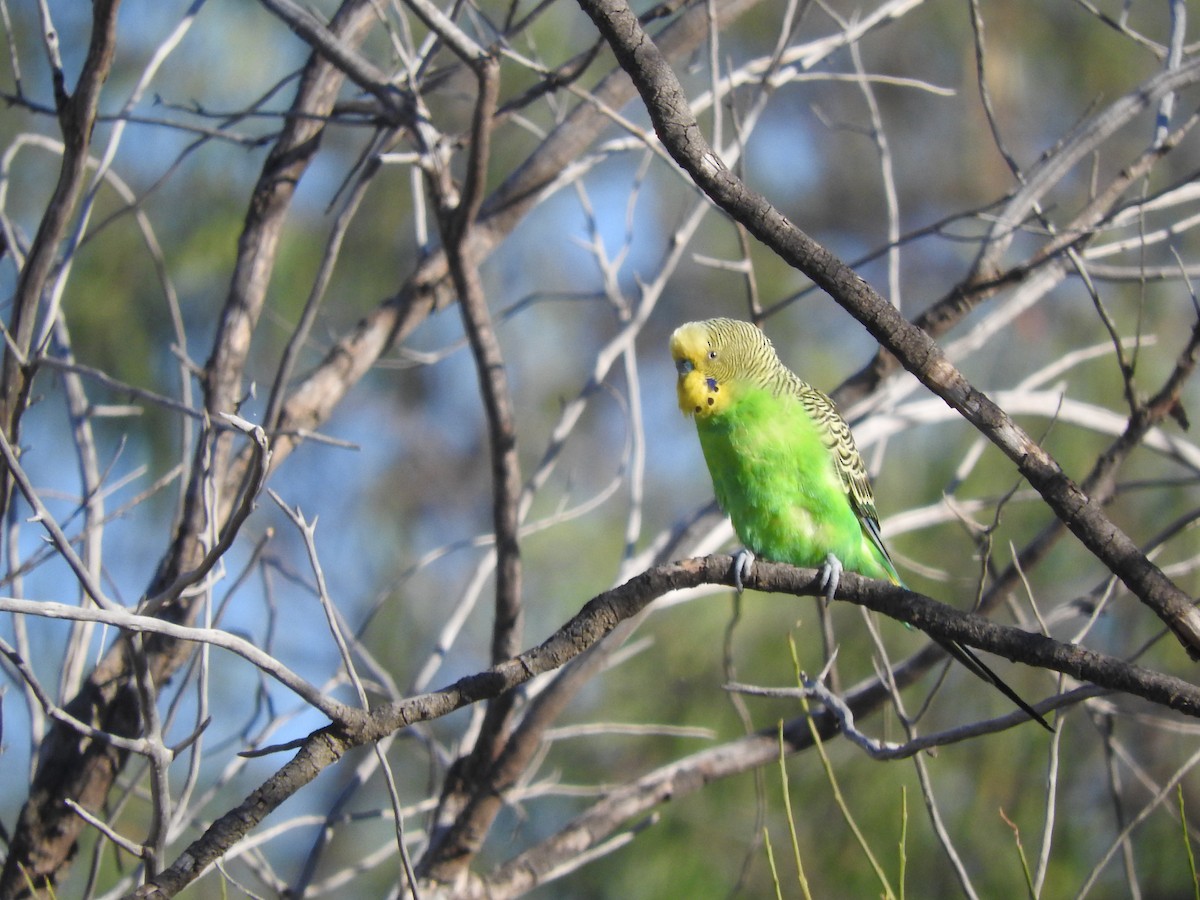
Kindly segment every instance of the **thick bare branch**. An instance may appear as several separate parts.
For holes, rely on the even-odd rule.
[[[468,705],[500,696],[542,673],[557,669],[592,647],[621,622],[640,612],[648,603],[670,592],[713,583],[733,587],[733,557],[717,555],[657,566],[590,600],[573,618],[542,643],[483,672],[467,676],[442,689],[375,708],[365,722],[352,726],[331,726],[308,737],[299,754],[241,804],[217,821],[166,870],[132,896],[140,898],[165,898],[178,893],[286,799],[353,747],[379,740],[396,731],[443,716]],[[836,596],[910,624],[941,641],[959,642],[1016,661],[1057,671],[1110,690],[1125,692],[1200,719],[1200,687],[1146,668],[1010,626],[1001,625],[894,586],[845,572]],[[745,582],[747,589],[794,595],[821,596],[820,572],[759,561]],[[849,701],[856,714],[863,714],[857,705],[864,697],[879,697],[875,687]],[[633,784],[626,790],[645,793]],[[700,769],[689,777],[703,777]]]
[[[1071,480],[1052,457],[956,369],[929,336],[906,321],[898,311],[830,251],[812,239],[728,170],[703,137],[673,71],[623,0],[579,0],[611,45],[642,95],[663,145],[713,201],[795,268],[803,272],[849,312],[912,373],[1001,449],[1077,538],[1166,623],[1190,655],[1200,660],[1200,615],[1190,597],[1161,572],[1115,524]],[[1200,73],[1200,60],[1182,69],[1159,76],[1159,94]],[[1104,120],[1108,128],[1117,116]]]

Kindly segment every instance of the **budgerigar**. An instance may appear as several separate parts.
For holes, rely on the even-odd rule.
[[[802,380],[781,363],[769,339],[753,323],[720,318],[684,324],[673,333],[669,346],[678,373],[677,390],[680,409],[694,420],[718,503],[729,516],[745,549],[736,556],[734,578],[739,590],[756,557],[821,569],[821,584],[827,599],[832,599],[843,569],[902,584],[883,542],[868,476],[848,426],[828,397]],[[945,642],[946,650],[983,679],[991,683],[1048,730],[1050,725],[965,646]]]

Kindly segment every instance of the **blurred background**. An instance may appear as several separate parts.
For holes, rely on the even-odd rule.
[[[1097,135],[1087,129],[1150,78],[1195,56],[1196,28],[1181,3],[757,2],[726,23],[715,0],[699,37],[670,57],[707,135],[739,175],[913,318],[967,285],[1011,273],[939,336],[954,361],[1080,481],[1125,428],[1131,404],[1160,391],[1196,325],[1200,151],[1190,133],[1155,157],[1056,277],[1036,255],[1155,144],[1158,123],[1175,129],[1196,112],[1194,85]],[[667,337],[688,319],[758,315],[787,365],[841,401],[871,469],[885,536],[909,587],[963,609],[1054,517],[1001,453],[907,375],[891,373],[864,392],[838,387],[870,363],[878,347],[859,323],[712,207],[654,141],[643,105],[629,94],[591,141],[503,226],[495,198],[614,66],[578,5],[475,2],[445,8],[481,44],[503,48],[483,222],[492,223],[480,271],[509,381],[527,502],[521,546],[526,648],[549,636],[593,596],[658,561],[731,548],[691,424],[677,410]],[[47,362],[35,377],[20,436],[23,466],[50,512],[72,537],[94,536],[107,595],[132,608],[169,550],[201,422],[131,387],[201,409],[200,371],[210,359],[254,191],[312,50],[266,3],[126,1],[91,146],[107,173],[76,211],[40,314],[66,324],[43,351],[60,362],[72,353],[87,403],[73,412],[66,370]],[[267,486],[312,523],[322,573],[374,702],[442,686],[490,665],[493,523],[488,438],[476,367],[454,297],[444,292],[428,314],[413,317],[272,473]],[[978,895],[1193,896],[1197,733],[1190,719],[1117,694],[1073,707],[1053,739],[1030,724],[945,747],[923,759],[926,797],[913,761],[875,762],[846,740],[829,742],[830,771],[893,885],[925,897],[967,893],[926,806],[933,806]],[[382,310],[399,303],[440,242],[434,200],[421,172],[439,152],[462,177],[476,80],[406,4],[381,2],[358,51],[419,100],[429,131],[386,128],[375,96],[347,81],[289,205],[247,362],[239,415],[260,423],[325,259],[332,270],[281,392],[291,397]],[[552,834],[614,786],[800,713],[795,700],[730,699],[726,681],[795,686],[789,638],[809,673],[824,665],[814,600],[709,589],[662,600],[563,714],[505,806],[472,869],[483,873]],[[721,779],[659,807],[627,844],[533,893],[541,897],[760,897],[776,891],[762,838],[769,834],[785,897],[800,893],[785,814],[790,803],[805,875],[815,897],[882,894],[815,752],[776,765]],[[286,803],[186,896],[397,896],[398,866],[388,797],[370,750],[356,751]],[[194,733],[201,703],[213,721],[170,770],[178,818],[167,861],[265,779],[286,757],[240,758],[239,751],[301,738],[327,720],[241,658],[214,649],[207,670],[190,663],[160,691],[168,746]],[[314,566],[297,527],[264,492],[208,589],[206,615],[349,704],[356,700],[315,590]],[[0,202],[8,251],[0,261],[0,295],[11,300],[62,163],[51,69],[36,4],[6,4]],[[994,617],[1086,645],[1194,681],[1193,665],[1157,619],[1070,535],[1056,543]],[[82,637],[63,621],[0,613],[4,666],[0,815],[9,844],[48,724],[15,661],[17,655],[62,704],[117,636],[102,627]],[[1183,427],[1197,393],[1187,384],[1179,413],[1128,457],[1107,512],[1188,592],[1196,594],[1197,446]],[[415,858],[449,762],[470,745],[479,713],[466,709],[399,736],[387,749]],[[21,499],[7,520],[3,594],[77,604],[81,588]],[[1005,700],[963,670],[935,668],[904,697],[926,733],[1009,712]],[[137,862],[88,828],[58,897],[131,890]],[[874,677],[880,658],[856,607],[832,609],[843,685]],[[136,842],[150,825],[144,763],[130,761],[103,815]],[[69,88],[79,74],[91,35],[90,5],[47,2]],[[994,660],[997,670],[1030,701],[1056,692],[1058,676]],[[1041,187],[1015,235],[991,230],[1030,176]],[[922,647],[923,636],[884,620],[878,626],[893,661]],[[894,708],[858,724],[881,739],[904,740]],[[1087,151],[1051,175],[1044,164],[1083,134]],[[653,34],[705,8],[678,6],[647,24]],[[87,420],[99,478],[89,482],[79,424]],[[996,271],[977,272],[976,260],[999,247]],[[327,22],[337,3],[306,6]]]

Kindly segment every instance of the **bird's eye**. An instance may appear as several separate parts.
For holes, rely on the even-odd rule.
[[[676,360],[676,367],[678,374],[682,377],[690,373],[694,368],[693,362],[688,359],[685,358]]]
[[[708,359],[714,360],[718,357],[717,351],[713,350],[709,350],[708,355]]]

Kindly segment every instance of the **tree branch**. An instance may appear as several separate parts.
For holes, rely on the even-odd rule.
[[[101,609],[75,606],[47,601],[34,601],[0,596],[0,610],[28,616],[86,622],[95,622],[135,633],[155,634],[186,642],[210,644],[237,654],[295,692],[298,696],[335,721],[354,720],[359,716],[355,710],[329,698],[294,672],[247,640],[234,634],[216,629],[187,627],[150,616],[134,614],[120,607]],[[69,721],[65,727],[75,728]]]
[[[449,186],[436,183],[441,233],[468,341],[471,347],[487,421],[491,465],[496,565],[496,578],[491,657],[495,664],[519,652],[523,621],[519,535],[522,483],[514,413],[503,356],[497,339],[479,272],[475,236],[476,217],[483,200],[499,84],[499,63],[452,28],[457,38],[450,41],[477,75],[478,87],[467,166],[461,197],[451,206]],[[490,702],[472,752],[456,763],[445,783],[427,856],[418,866],[418,874],[431,874],[438,881],[454,881],[455,873],[470,864],[501,805],[494,792],[479,792],[508,734],[515,695],[508,691]],[[434,16],[430,27],[442,25]]]

